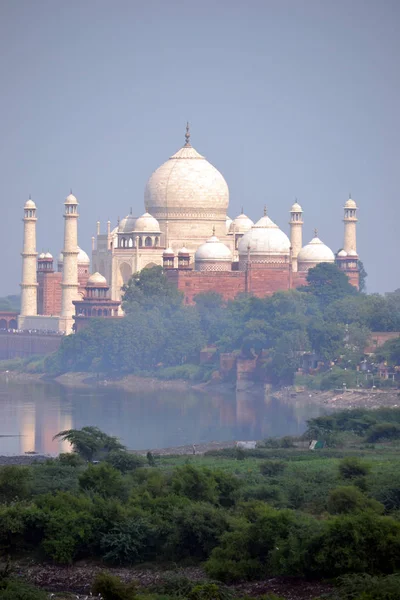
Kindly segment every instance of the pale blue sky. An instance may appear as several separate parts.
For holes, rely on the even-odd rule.
[[[192,144],[224,174],[230,189],[230,217],[237,215],[242,205],[253,220],[260,217],[266,202],[270,217],[288,233],[289,209],[296,196],[304,208],[304,243],[308,242],[317,226],[321,239],[336,251],[343,241],[342,208],[350,190],[359,207],[358,250],[368,272],[368,290],[384,292],[400,287],[397,226],[400,152],[399,118],[400,4],[398,0],[207,0],[201,2],[170,0],[68,0],[0,0],[0,171],[3,217],[0,222],[0,295],[18,292],[21,273],[22,206],[30,193],[38,206],[38,249],[59,253],[63,242],[63,201],[71,186],[80,203],[79,244],[89,253],[96,222],[123,217],[132,205],[135,214],[143,212],[143,190],[150,174],[183,144],[186,119],[191,122]]]

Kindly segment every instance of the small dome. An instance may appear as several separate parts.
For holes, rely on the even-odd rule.
[[[350,198],[346,201],[345,206],[345,208],[350,208],[354,209],[357,208],[356,202],[352,199]]]
[[[223,243],[219,239],[219,238],[214,235],[203,244],[196,250],[195,257],[195,262],[202,261],[232,261],[232,255],[230,249]]]
[[[131,233],[134,231],[136,219],[131,213],[124,218],[120,221],[120,223],[118,227],[118,232],[123,233]]]
[[[233,221],[230,226],[229,232],[232,233],[234,228],[236,234],[237,233],[245,233],[250,230],[250,229],[254,224],[252,220],[243,213],[239,215],[238,215]]]
[[[289,255],[290,251],[290,242],[288,236],[265,214],[241,239],[238,246],[239,255],[245,256],[250,248],[250,255],[269,255],[273,256],[278,255]]]
[[[77,198],[71,193],[70,193],[65,200],[64,204],[73,205],[77,205],[78,203]]]
[[[135,232],[156,233],[160,233],[160,227],[158,221],[150,214],[147,212],[140,217],[136,220],[135,227]]]
[[[324,263],[322,262],[333,263],[335,259],[334,254],[331,249],[322,242],[318,237],[314,237],[309,243],[301,249],[297,257],[297,261],[305,266],[313,264]]]
[[[45,253],[41,252],[43,253],[39,254],[38,259],[41,260],[45,258],[46,257]]]
[[[26,202],[24,206],[25,209],[36,209],[36,205],[32,199],[31,201],[30,197]]]
[[[98,272],[96,272],[93,274],[88,278],[86,286],[88,287],[92,287],[103,286],[107,285],[107,281],[105,277]]]
[[[301,205],[296,201],[292,206],[291,208],[291,212],[303,212]]]
[[[49,252],[48,252],[44,254],[44,258],[49,259],[53,259],[53,257],[51,253]]]
[[[89,257],[85,251],[83,250],[78,246],[78,264],[81,265],[89,265],[90,261]],[[63,253],[62,251],[59,255],[58,259],[58,263],[63,263],[64,257],[63,258]]]
[[[228,216],[226,216],[226,233],[229,233],[231,224],[232,224],[233,220]]]
[[[169,247],[165,249],[163,253],[163,256],[174,256],[174,252],[172,248],[170,247]]]
[[[353,257],[358,257],[358,255],[356,251],[352,249],[350,250],[349,251],[347,255]]]
[[[184,246],[179,250],[178,255],[188,255],[190,254],[188,249]]]
[[[347,252],[343,249],[339,251],[337,255],[339,257],[345,257],[347,256]]]

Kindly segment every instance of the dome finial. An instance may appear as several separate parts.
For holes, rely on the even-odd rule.
[[[31,194],[29,194],[29,200],[31,200]]]
[[[317,228],[314,228],[314,236],[317,237],[318,236],[318,232]]]
[[[264,216],[267,216],[267,207],[268,206],[264,205]]]
[[[351,192],[349,192],[349,199],[351,199]]]
[[[191,147],[190,140],[190,128],[189,123],[188,121],[186,125],[185,142],[185,147]]]
[[[215,226],[214,224],[212,231],[212,235],[215,236]]]
[[[242,205],[241,210],[241,214],[244,214],[244,208]]]
[[[130,213],[132,216],[132,207],[130,207]]]
[[[72,186],[70,189],[70,194],[72,194]]]

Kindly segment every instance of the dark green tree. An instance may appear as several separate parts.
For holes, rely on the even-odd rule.
[[[122,307],[126,314],[134,313],[139,306],[149,308],[162,305],[170,307],[179,307],[182,303],[183,295],[167,278],[161,266],[154,266],[133,274],[128,283],[123,286],[123,302]]]
[[[310,269],[307,274],[307,280],[308,286],[301,288],[306,292],[312,294],[318,299],[320,306],[324,308],[333,302],[345,296],[352,296],[358,293],[355,287],[351,285],[346,274],[338,268],[335,264],[326,263],[322,263]]]

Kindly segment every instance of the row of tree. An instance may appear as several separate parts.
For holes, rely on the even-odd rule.
[[[321,264],[308,272],[308,285],[298,290],[280,291],[269,297],[261,298],[242,294],[232,301],[224,302],[221,295],[215,292],[197,295],[194,306],[185,306],[181,293],[167,280],[160,266],[146,269],[134,276],[124,288],[123,306],[126,317],[117,321],[95,320],[83,331],[64,339],[59,352],[47,361],[47,370],[54,372],[73,370],[110,372],[116,374],[152,372],[163,367],[178,367],[185,364],[198,362],[199,352],[205,346],[215,346],[218,352],[239,351],[245,356],[267,355],[264,364],[264,375],[277,385],[291,383],[305,353],[312,352],[328,364],[334,362],[351,369],[361,361],[371,331],[400,331],[400,293],[366,295],[359,292],[350,284],[346,276],[335,265]],[[397,362],[396,343],[386,355],[388,361]]]

